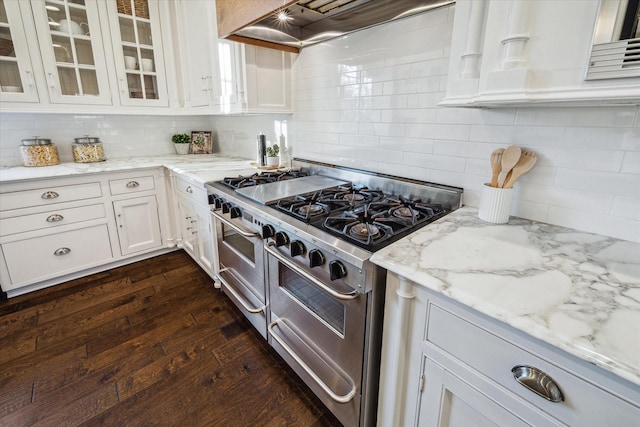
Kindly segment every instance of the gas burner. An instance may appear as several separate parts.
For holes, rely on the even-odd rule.
[[[374,239],[380,236],[380,228],[375,225],[366,223],[358,223],[351,226],[350,227],[348,232],[350,236],[360,240],[367,241],[371,239]]]
[[[401,207],[391,208],[389,211],[390,214],[395,217],[399,218],[412,220],[416,218],[419,214],[419,213],[407,206],[399,206]]]
[[[342,199],[352,202],[357,202],[365,200],[365,196],[361,194],[357,193],[349,193],[342,196]]]
[[[324,214],[325,210],[323,206],[316,204],[312,203],[300,207],[297,209],[297,213],[304,217],[310,217],[319,215]]]
[[[339,186],[339,187],[326,190],[318,197],[318,200],[324,203],[330,203],[338,206],[339,207],[353,207],[365,203],[369,203],[381,200],[384,198],[384,193],[380,191],[368,189],[367,187],[357,188],[349,186]]]

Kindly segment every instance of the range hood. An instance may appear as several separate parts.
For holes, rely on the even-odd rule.
[[[257,2],[253,0],[218,0],[217,5],[219,36],[228,39],[295,52],[304,47],[358,30],[420,13],[453,3],[456,0],[312,0],[284,1],[269,10],[255,11],[256,3],[268,3],[275,4],[279,2]],[[243,7],[242,3],[251,3],[255,9]],[[235,26],[235,28],[229,28],[230,21]]]

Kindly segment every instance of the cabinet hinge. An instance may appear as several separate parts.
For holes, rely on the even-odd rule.
[[[424,390],[425,382],[425,375],[423,374],[421,374],[419,382],[419,391],[421,394]]]

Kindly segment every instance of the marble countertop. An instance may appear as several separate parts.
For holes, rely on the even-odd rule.
[[[0,168],[0,183],[6,183],[36,179],[60,177],[91,173],[117,172],[133,169],[154,168],[163,166],[188,177],[195,182],[203,185],[207,182],[220,180],[229,175],[244,175],[253,173],[257,170],[251,167],[252,161],[238,157],[215,154],[206,155],[198,154],[194,155],[172,155],[156,157],[139,157],[127,159],[108,159],[104,162],[88,163],[79,163],[69,162],[51,166],[37,167],[29,167],[17,166]]]
[[[512,217],[507,225],[490,224],[477,219],[477,209],[464,207],[375,253],[370,261],[412,281],[449,297],[635,383],[640,385],[640,244]]]

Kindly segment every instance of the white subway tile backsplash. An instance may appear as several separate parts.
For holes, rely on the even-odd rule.
[[[613,205],[611,210],[611,214],[618,217],[625,218],[633,220],[638,220],[640,217],[640,198],[625,197],[619,196],[614,198]]]
[[[631,241],[640,242],[640,222],[611,216],[573,209],[551,206],[549,212],[546,222],[592,232]]]
[[[640,175],[640,152],[625,152],[624,155],[624,159],[622,163],[621,172],[633,174]],[[639,183],[640,185],[640,176],[638,176]]]
[[[627,107],[609,107],[605,108],[583,107],[558,109],[554,108],[519,108],[516,118],[515,125],[568,126],[584,126],[595,127],[599,126],[612,127],[628,127],[633,126],[635,112],[631,109]]]
[[[627,174],[600,172],[585,170],[558,168],[556,172],[555,186],[564,188],[594,192],[606,195],[625,196],[636,198],[640,198],[640,185],[638,185],[638,176],[633,174]]]

